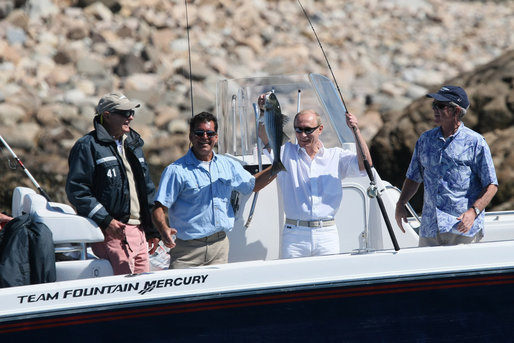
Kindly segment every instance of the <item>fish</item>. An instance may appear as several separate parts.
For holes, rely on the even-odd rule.
[[[282,113],[280,105],[275,94],[270,92],[265,95],[264,110],[264,124],[269,143],[274,157],[271,174],[275,175],[282,171],[287,171],[281,160],[280,151],[283,144],[289,140],[289,137],[284,133],[283,128],[288,120],[288,117]]]

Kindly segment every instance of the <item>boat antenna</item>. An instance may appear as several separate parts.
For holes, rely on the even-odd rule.
[[[188,11],[187,0],[184,0],[185,5],[186,25],[187,36],[188,48],[189,73],[190,91],[191,112],[192,117],[194,116],[193,95],[192,71],[191,53],[190,40],[190,32],[189,34],[190,28],[188,18]]]
[[[362,149],[360,142],[357,137],[355,127],[352,128],[355,137],[355,141],[363,160],[364,165],[370,181],[370,187],[367,192],[369,197],[378,199],[377,200],[385,222],[395,250],[396,251],[400,250],[383,202],[381,198],[381,195],[376,186],[376,182],[369,162],[366,157]],[[335,84],[341,100],[347,114],[348,111],[337,81],[333,72],[327,56],[319,38],[309,17],[305,9],[299,0],[297,1],[307,19],[322,52]]]
[[[0,136],[0,140],[20,166],[31,181],[41,194],[42,195],[47,199],[47,201],[51,202],[51,200],[49,196],[42,188],[34,178],[15,153],[1,135]]]

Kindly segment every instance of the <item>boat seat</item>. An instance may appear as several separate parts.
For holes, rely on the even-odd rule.
[[[52,231],[54,244],[73,243],[86,243],[101,242],[105,239],[101,230],[95,222],[89,218],[84,217],[77,215],[71,206],[47,201],[43,196],[35,193],[27,193],[23,199],[23,212],[32,214],[31,215],[33,221],[43,223]]]
[[[57,281],[113,275],[112,267],[108,261],[104,259],[87,259],[88,254],[86,244],[91,243],[104,241],[104,236],[101,230],[95,222],[89,218],[77,215],[74,209],[70,206],[62,203],[48,202],[46,198],[29,188],[23,187],[16,187],[13,193],[12,208],[13,216],[18,216],[26,213],[30,213],[32,220],[46,225],[52,233],[56,253],[63,253],[80,254],[80,259],[71,261],[60,261],[56,262]]]
[[[28,194],[36,194],[36,193],[33,189],[26,187],[16,187],[14,190],[12,198],[12,217],[17,217],[29,212],[31,210],[29,209],[25,209],[23,208],[24,202],[24,197]]]

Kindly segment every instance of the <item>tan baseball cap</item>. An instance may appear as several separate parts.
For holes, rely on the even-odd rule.
[[[126,96],[121,93],[114,92],[105,95],[100,99],[96,108],[96,114],[100,114],[114,110],[131,110],[140,107],[140,104],[130,101]]]

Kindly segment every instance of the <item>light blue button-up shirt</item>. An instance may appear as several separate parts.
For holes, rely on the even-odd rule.
[[[491,184],[498,184],[494,166],[489,148],[483,136],[468,128],[461,123],[456,133],[445,139],[440,128],[438,127],[423,133],[418,140],[407,172],[407,178],[419,183],[424,182],[424,200],[420,233],[420,237],[435,237],[437,232],[451,232],[461,234],[456,229],[459,222],[458,217],[472,206],[485,187]],[[484,228],[484,210],[475,220],[471,229],[464,235],[471,237]]]
[[[224,156],[215,154],[207,169],[201,166],[201,162],[194,155],[190,149],[187,154],[167,167],[162,174],[155,200],[168,208],[168,215],[170,226],[176,229],[178,239],[188,240],[206,237],[214,233],[222,231],[230,231],[234,224],[234,213],[230,201],[232,190],[236,190],[244,194],[252,193],[255,183],[255,178],[236,161]]]

